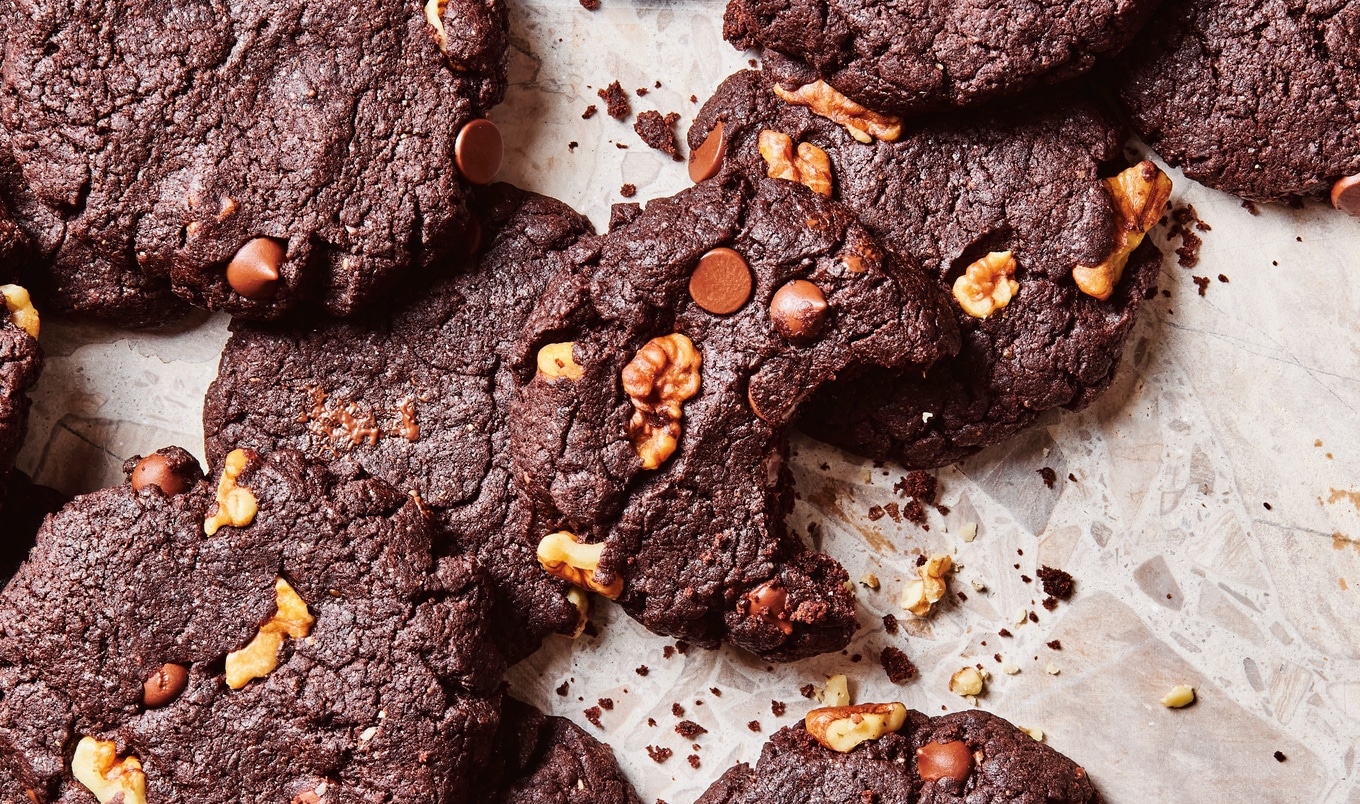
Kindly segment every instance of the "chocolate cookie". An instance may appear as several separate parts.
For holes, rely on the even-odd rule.
[[[332,314],[348,315],[387,291],[401,274],[426,268],[459,246],[468,222],[465,200],[468,184],[488,182],[502,158],[499,134],[483,117],[505,90],[506,12],[500,0],[431,0],[427,3],[252,0],[226,7],[200,0],[177,4],[172,11],[147,1],[76,4],[34,0],[21,3],[5,47],[0,121],[37,206],[19,203],[17,213],[51,267],[34,291],[52,312],[89,314],[140,325],[161,323],[185,309],[174,298],[252,318],[273,318],[301,302],[316,303]]]
[[[809,714],[807,724],[783,728],[768,740],[754,769],[743,762],[731,768],[699,799],[698,804],[753,804],[776,801],[786,804],[813,804],[817,802],[873,802],[877,804],[915,804],[919,802],[1013,802],[1017,804],[1093,804],[1102,800],[1083,768],[995,715],[977,709],[931,718],[895,703],[816,710]],[[830,747],[811,733],[839,718],[848,718],[856,710],[900,724],[899,728],[876,727],[873,733],[881,734],[847,749]]]
[[[1135,130],[1167,161],[1207,185],[1254,200],[1273,201],[1333,195],[1334,205],[1360,216],[1360,6],[1350,2],[1288,3],[1277,0],[1187,0],[1165,4],[1117,64],[1118,94],[1130,114]]]
[[[804,85],[820,79],[858,103],[880,112],[904,115],[962,107],[1066,80],[1090,71],[1096,59],[1124,49],[1156,7],[1160,0],[1116,0],[1112,2],[1034,3],[1013,2],[978,4],[931,0],[896,3],[879,0],[729,0],[724,20],[724,36],[739,49],[766,47],[767,64],[785,72],[786,79],[804,73]]]
[[[964,340],[958,356],[941,360],[928,374],[872,370],[856,379],[834,383],[814,396],[800,424],[810,435],[875,458],[896,460],[911,468],[945,465],[1034,423],[1040,413],[1056,406],[1084,407],[1108,386],[1143,299],[1159,271],[1160,254],[1148,243],[1127,254],[1161,213],[1170,184],[1148,162],[1131,171],[1120,150],[1126,135],[1098,101],[1076,86],[914,126],[894,141],[860,142],[849,129],[865,119],[847,119],[843,125],[779,98],[768,74],[746,71],[728,78],[704,106],[690,131],[691,175],[778,175],[818,185],[854,212],[886,247],[916,256],[948,294]]]
[[[956,347],[956,332],[944,298],[924,274],[882,250],[846,209],[794,183],[730,176],[617,215],[617,227],[570,250],[562,274],[552,280],[526,327],[520,354],[526,385],[510,421],[515,470],[542,505],[558,513],[539,527],[539,560],[552,572],[612,598],[648,629],[708,647],[727,640],[770,660],[785,661],[844,647],[856,626],[846,573],[832,558],[807,550],[784,526],[793,495],[786,457],[786,428],[809,393],[836,377],[876,365],[924,368]]]
[[[236,323],[205,403],[204,426],[209,458],[215,462],[230,449],[244,446],[266,451],[288,446],[321,458],[348,461],[414,495],[464,550],[479,557],[499,594],[495,632],[512,661],[530,653],[547,633],[575,630],[580,614],[567,597],[568,584],[543,573],[535,556],[536,514],[510,473],[508,417],[518,382],[508,367],[511,348],[534,303],[545,293],[555,266],[553,256],[590,232],[590,222],[559,202],[502,184],[484,190],[477,205],[485,248],[474,266],[453,277],[414,287],[380,310],[349,323],[314,318],[289,326]]]
[[[634,789],[621,772],[611,749],[565,718],[547,716],[531,706],[506,697],[491,770],[493,792],[483,799],[488,802],[510,804],[641,804]]]
[[[43,525],[35,550],[0,597],[0,800],[14,801],[98,801],[293,802],[350,801],[469,802],[495,740],[502,662],[484,634],[490,600],[471,560],[438,556],[432,550],[434,528],[412,497],[349,466],[332,471],[290,450],[264,456],[240,451],[227,456],[220,478],[207,483],[190,455],[173,447],[128,463],[130,483],[77,498]]]

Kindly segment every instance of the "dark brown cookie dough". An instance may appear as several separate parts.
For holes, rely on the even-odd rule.
[[[537,516],[510,475],[508,415],[518,384],[507,363],[521,326],[556,270],[553,256],[590,232],[589,221],[559,202],[502,184],[483,189],[476,205],[483,248],[474,266],[452,277],[413,287],[383,308],[350,323],[319,319],[286,326],[236,323],[205,403],[204,423],[210,461],[239,446],[264,450],[291,447],[321,458],[350,461],[415,495],[461,548],[479,558],[498,593],[496,636],[513,660],[529,654],[547,633],[574,630],[579,614],[565,596],[567,584],[543,573],[534,555]]]
[[[253,0],[226,8],[201,0],[177,4],[172,12],[149,1],[70,4],[37,0],[25,4],[8,32],[0,104],[0,121],[27,187],[2,186],[26,231],[51,267],[34,287],[47,311],[93,315],[139,325],[160,324],[184,311],[183,301],[252,318],[273,318],[300,304],[316,304],[333,314],[348,315],[383,294],[401,275],[426,268],[457,247],[467,225],[467,180],[480,181],[499,156],[499,138],[467,126],[500,100],[505,86],[506,10],[499,0],[409,3]]]
[[[1017,804],[1095,804],[1102,800],[1083,768],[1000,718],[983,711],[967,711],[931,718],[907,709],[905,723],[898,731],[861,744],[844,754],[825,747],[800,724],[777,731],[766,744],[755,767],[743,763],[733,766],[699,799],[698,804],[754,804],[776,801],[786,804],[816,804],[822,802],[872,802],[876,804],[916,804],[920,802],[1013,802]]]
[[[503,663],[485,634],[490,600],[473,562],[432,552],[433,526],[412,497],[347,465],[332,470],[285,449],[263,457],[233,452],[221,478],[203,481],[187,452],[162,449],[160,484],[124,485],[79,497],[46,522],[32,554],[0,597],[0,800],[92,801],[87,790],[123,773],[100,800],[145,801],[235,802],[240,801],[469,801],[495,744]],[[169,496],[160,487],[178,482],[186,490]],[[135,795],[137,778],[144,778],[145,797]]]
[[[793,183],[732,177],[705,183],[618,219],[609,233],[576,246],[527,325],[520,359],[527,383],[511,418],[515,470],[541,503],[560,515],[537,533],[554,553],[579,554],[559,561],[540,548],[540,560],[611,598],[650,630],[710,647],[725,639],[771,660],[786,661],[843,647],[856,627],[845,571],[829,557],[807,550],[784,526],[793,495],[786,457],[786,428],[809,393],[833,378],[876,365],[925,367],[956,346],[953,320],[939,291],[920,270],[883,251],[846,209]]]
[[[613,750],[565,718],[547,716],[529,705],[506,696],[490,774],[496,780],[484,801],[495,804],[641,804],[634,790],[619,768]]]
[[[1135,130],[1170,163],[1181,168],[1192,179],[1251,200],[1276,201],[1328,196],[1337,182],[1360,173],[1360,5],[1339,0],[1302,4],[1271,0],[1186,0],[1165,4],[1117,64],[1118,94],[1129,112]],[[1360,203],[1352,202],[1351,214],[1360,214]]]
[[[730,77],[704,106],[689,133],[691,151],[707,156],[710,171],[764,176],[771,168],[758,149],[761,132],[770,130],[826,152],[833,192],[887,247],[915,256],[949,293],[969,265],[993,252],[1012,252],[1019,289],[1007,305],[982,320],[966,313],[955,298],[949,298],[964,339],[959,356],[940,361],[928,374],[871,370],[858,379],[835,383],[814,396],[800,424],[810,435],[873,457],[894,459],[911,468],[945,465],[1034,423],[1041,412],[1057,406],[1084,407],[1109,385],[1145,294],[1157,275],[1160,255],[1147,243],[1134,253],[1108,300],[1099,300],[1078,289],[1073,279],[1074,266],[1098,264],[1116,247],[1118,214],[1104,178],[1127,167],[1121,149],[1126,134],[1081,86],[909,127],[896,142],[860,143],[838,124],[775,97],[768,74],[747,71]],[[721,122],[723,134],[708,139]]]
[[[724,36],[739,49],[766,47],[766,65],[792,73],[806,73],[805,84],[820,77],[845,95],[877,111],[909,115],[966,106],[1071,79],[1090,70],[1098,57],[1110,55],[1126,47],[1160,0],[1108,0],[1036,3],[1010,2],[982,4],[932,0],[889,2],[882,0],[730,0],[724,19]]]

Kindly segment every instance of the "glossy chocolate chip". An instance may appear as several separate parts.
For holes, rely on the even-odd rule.
[[[959,782],[965,781],[972,770],[974,760],[972,752],[964,742],[956,740],[944,743],[930,742],[916,750],[918,775],[925,781],[934,781],[944,778],[949,778]]]
[[[503,156],[503,141],[497,125],[486,119],[476,119],[465,125],[459,133],[455,143],[455,160],[460,174],[470,183],[480,185],[490,184],[501,167]]]
[[[717,173],[723,162],[725,146],[724,127],[723,122],[719,120],[710,132],[702,144],[691,152],[688,167],[689,175],[692,181],[696,183],[706,180]]]
[[[1331,191],[1331,201],[1336,208],[1354,216],[1360,217],[1360,173],[1337,180]]]
[[[187,688],[188,678],[188,671],[183,665],[167,663],[157,669],[144,683],[143,703],[148,708],[160,708],[172,702]]]
[[[786,635],[791,634],[793,630],[793,624],[789,619],[787,590],[777,581],[769,581],[746,595],[751,615],[761,617],[775,625]]]
[[[253,300],[266,300],[273,294],[280,276],[280,269],[285,259],[285,250],[283,242],[274,238],[260,237],[248,241],[233,257],[226,269],[226,278],[232,289],[243,297]]]
[[[133,489],[139,491],[148,486],[157,486],[165,495],[172,496],[183,493],[190,488],[191,482],[175,472],[170,462],[165,456],[158,454],[151,454],[140,460],[131,473],[130,482]]]
[[[776,292],[770,303],[770,316],[774,327],[779,334],[790,341],[808,340],[815,337],[821,329],[827,316],[828,306],[823,293],[815,284],[806,280],[794,280],[787,283]]]
[[[750,298],[753,286],[753,278],[749,267],[742,256],[731,248],[721,247],[710,250],[702,256],[690,279],[689,292],[695,303],[708,312],[719,315],[730,314],[742,308]]]

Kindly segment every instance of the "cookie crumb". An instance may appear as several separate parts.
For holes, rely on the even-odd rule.
[[[887,634],[894,635],[898,632],[899,624],[897,618],[891,613],[883,616],[882,621]]]
[[[597,703],[600,708],[607,711],[612,711],[614,707],[614,702],[612,698],[603,697],[598,699]]]
[[[809,699],[814,697],[816,690],[815,686],[810,683],[802,686],[799,691],[802,697]]]
[[[641,665],[635,669],[635,673],[640,676],[644,677],[648,675],[650,671],[647,665]]]
[[[912,679],[918,675],[918,669],[905,653],[898,648],[889,646],[883,649],[880,659],[883,668],[889,680],[896,685]]]
[[[1207,287],[1209,286],[1210,280],[1208,277],[1194,276],[1191,278],[1198,289],[1198,295],[1202,297],[1206,296]]]
[[[640,97],[646,96],[649,90],[647,87],[643,87],[635,89],[635,94]]]
[[[998,635],[1002,637],[1009,638],[1013,636],[1011,632],[1007,629],[1003,628],[998,631]]]
[[[722,697],[722,692],[719,688],[715,687],[711,687],[709,692],[716,697]]]
[[[1062,645],[1060,641],[1055,639],[1046,643],[1047,647],[1053,650],[1062,650]]]
[[[923,470],[914,470],[900,478],[893,488],[902,496],[916,499],[926,504],[930,504],[935,502],[938,490],[938,479],[933,475]]]
[[[654,718],[648,717],[647,722],[648,726],[655,728],[657,724]]]
[[[556,689],[557,695],[564,697],[568,696],[569,688],[569,681],[563,681]]]
[[[581,6],[585,9],[591,11],[597,11],[601,6],[601,0],[579,0]]]
[[[580,117],[587,120],[592,118],[598,112],[598,107],[592,104],[588,106]]]
[[[895,503],[889,503],[884,506],[884,509],[890,518],[895,522],[900,523],[903,518],[901,510],[898,504],[894,502]]]
[[[771,700],[771,710],[774,716],[781,717],[786,713],[787,706],[784,702],[776,700]]]
[[[925,508],[919,500],[913,499],[905,505],[904,514],[906,519],[919,526],[925,527],[926,515]]]
[[[1044,593],[1060,600],[1066,600],[1070,598],[1074,589],[1074,579],[1070,574],[1062,570],[1043,565],[1038,568],[1037,574],[1042,582]]]
[[[687,757],[688,764],[694,769],[699,769],[701,765],[699,757],[694,754],[692,754]]]
[[[876,521],[880,519],[885,515],[885,511],[883,507],[876,505],[869,507],[867,514],[869,521]]]
[[[603,729],[601,718],[602,713],[600,708],[596,706],[584,710],[583,713],[587,720],[596,727],[600,729]]]
[[[621,186],[619,191],[621,196],[625,198],[631,198],[635,196],[637,192],[637,189],[635,185],[630,183],[626,183]]]
[[[1217,277],[1218,281],[1225,284],[1230,282],[1229,278],[1224,274],[1220,273]]]
[[[1051,596],[1046,596],[1041,603],[1041,604],[1046,611],[1054,611],[1058,604],[1057,599]]]
[[[617,120],[624,120],[629,116],[631,109],[627,96],[617,79],[607,87],[597,91],[597,95],[606,103],[606,110],[608,115]]]
[[[1057,478],[1056,472],[1050,467],[1046,466],[1037,471],[1041,476],[1046,487],[1051,489],[1055,486]]]
[[[576,141],[572,141],[568,143],[568,147],[569,151],[574,151],[580,144]]]
[[[684,720],[675,726],[675,732],[687,740],[693,740],[700,735],[707,733],[707,729],[693,721],[689,720]]]
[[[1259,209],[1256,204],[1248,200],[1243,200],[1241,203],[1242,208],[1248,211],[1251,215],[1256,216],[1260,214]]]
[[[664,763],[674,754],[670,748],[647,745],[646,750],[649,756],[655,763],[660,764]]]
[[[671,709],[672,715],[678,718],[684,717],[685,711],[683,707],[678,703],[673,703]]]
[[[753,720],[748,722],[747,727],[750,731],[757,733],[761,733],[761,726],[758,720]]]
[[[675,647],[676,651],[681,655],[685,655],[689,652],[690,644],[682,640],[677,640]]]
[[[1273,755],[1276,761],[1282,763],[1287,760],[1287,757],[1282,751],[1276,750]]]
[[[674,647],[670,645],[663,646],[663,658],[667,659],[671,659],[675,652]]]
[[[698,103],[697,95],[691,94],[690,98],[689,98],[691,103]]]

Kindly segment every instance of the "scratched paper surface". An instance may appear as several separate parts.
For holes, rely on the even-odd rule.
[[[980,706],[1045,733],[1045,740],[1083,764],[1112,802],[1240,800],[1360,802],[1360,441],[1360,222],[1323,208],[1244,210],[1237,200],[1190,184],[1173,171],[1176,204],[1192,202],[1208,225],[1199,265],[1188,270],[1167,259],[1159,285],[1171,293],[1149,303],[1113,389],[1087,412],[1049,416],[1037,431],[938,474],[947,517],[931,511],[928,531],[869,511],[892,502],[899,469],[870,465],[804,439],[796,442],[797,529],[844,562],[854,580],[873,572],[881,588],[858,587],[862,628],[848,653],[774,669],[729,650],[663,657],[664,645],[607,605],[597,607],[598,637],[555,641],[509,674],[515,693],[611,742],[644,801],[691,802],[728,764],[756,759],[765,736],[811,708],[798,689],[844,671],[856,701],[899,700],[930,714],[969,706],[946,688],[951,672],[979,661],[993,673]],[[689,184],[682,166],[643,146],[628,124],[580,115],[609,81],[651,89],[632,108],[681,112],[681,133],[712,88],[749,59],[721,42],[720,3],[647,4],[613,0],[592,14],[571,0],[536,0],[514,6],[511,96],[495,113],[511,152],[501,178],[570,202],[603,227],[621,184],[636,184],[639,200],[671,193]],[[45,321],[42,339],[50,360],[36,394],[31,434],[20,464],[40,480],[75,493],[119,481],[121,458],[176,442],[202,455],[199,405],[226,337],[226,320],[215,315],[173,333],[137,334]],[[895,604],[920,552],[950,552],[962,569],[950,582],[967,600],[953,598],[928,620],[915,621]],[[1046,612],[1032,578],[1040,564],[1066,568],[1079,580],[1075,599]],[[918,680],[893,686],[877,662],[887,644],[903,648],[922,670]],[[1194,685],[1199,703],[1175,712],[1158,704],[1172,685]],[[673,702],[709,731],[691,743],[674,732]],[[597,730],[581,713],[603,696],[616,702]],[[902,632],[888,636],[880,619],[889,612],[903,620]],[[645,752],[650,744],[676,753],[659,766]],[[1037,471],[1052,467],[1058,480],[1049,490]],[[1020,612],[1035,611],[1039,622],[1015,623]],[[773,715],[772,700],[788,704],[783,717]],[[1191,277],[1210,279],[1202,297]],[[976,540],[960,538],[975,523]]]

